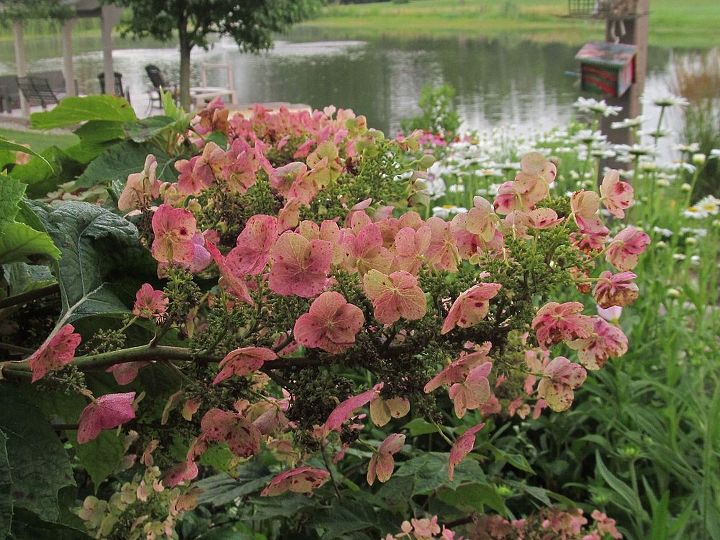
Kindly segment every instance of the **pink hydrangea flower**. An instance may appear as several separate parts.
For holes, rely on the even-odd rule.
[[[394,459],[393,455],[401,450],[406,438],[404,434],[391,434],[380,445],[378,451],[373,454],[368,467],[367,478],[368,485],[373,485],[376,478],[383,483],[391,478],[394,468]]]
[[[557,357],[546,365],[542,373],[543,375],[538,386],[538,395],[547,402],[548,406],[555,412],[561,412],[567,410],[570,406],[574,398],[574,390],[581,386],[587,376],[587,372],[582,366],[573,363],[565,357]]]
[[[340,403],[331,413],[325,423],[324,428],[324,432],[339,431],[344,423],[352,416],[355,410],[366,405],[371,402],[374,398],[378,396],[384,384],[379,383],[371,389],[347,399]]]
[[[149,154],[146,158],[143,171],[139,173],[133,173],[128,176],[125,186],[118,200],[118,209],[123,212],[127,212],[148,207],[153,199],[157,199],[160,194],[160,183],[156,177],[157,162],[154,155]]]
[[[227,159],[222,171],[221,175],[230,191],[236,193],[243,194],[257,182],[257,173],[260,168],[263,161],[266,161],[262,151],[262,145],[257,144],[261,141],[256,141],[255,148],[251,147],[247,142],[241,139],[236,139],[228,152]]]
[[[548,182],[542,175],[530,173],[521,170],[516,176],[514,181],[504,183],[499,187],[497,195],[493,204],[497,213],[505,215],[515,210],[527,211],[533,209],[537,203],[548,196],[549,192],[549,187]]]
[[[624,271],[632,270],[637,264],[639,255],[643,253],[649,244],[650,240],[649,236],[644,232],[634,227],[629,226],[617,234],[610,243],[606,252],[606,260],[619,270]]]
[[[187,195],[193,195],[199,193],[214,183],[215,177],[211,168],[202,156],[195,156],[188,160],[180,160],[176,161],[174,166],[179,173],[177,184],[180,193]]]
[[[425,222],[431,232],[430,243],[426,251],[425,257],[429,265],[433,268],[439,270],[444,270],[453,272],[457,271],[457,265],[460,260],[459,252],[455,240],[451,224],[438,217],[432,217]]]
[[[441,334],[445,334],[452,330],[455,326],[462,328],[467,328],[475,325],[485,318],[489,310],[489,300],[495,297],[499,291],[502,285],[495,283],[479,283],[459,295],[451,307],[445,320],[441,330]]]
[[[473,200],[474,206],[467,212],[467,216],[465,222],[465,227],[468,232],[479,236],[486,242],[490,242],[494,236],[499,224],[499,218],[495,212],[493,205],[483,197],[477,196]]]
[[[277,359],[276,353],[270,349],[259,347],[244,347],[232,351],[227,354],[219,364],[220,371],[214,379],[213,384],[218,384],[234,375],[238,377],[244,377],[261,368],[265,362]]]
[[[362,310],[356,306],[347,302],[339,292],[329,291],[323,293],[314,300],[308,312],[299,317],[295,324],[293,333],[296,341],[301,344],[313,348],[319,348],[332,353],[339,353],[347,349],[355,343],[355,337],[362,327],[364,322],[364,316]]]
[[[418,278],[405,271],[392,272],[389,276],[376,270],[371,270],[364,275],[363,284],[365,293],[372,302],[376,319],[383,324],[392,324],[401,318],[409,320],[418,320],[425,316],[427,308],[425,295],[418,285]]]
[[[31,383],[33,383],[45,376],[47,373],[58,370],[73,361],[75,352],[81,341],[81,337],[79,333],[74,333],[74,325],[67,324],[62,327],[54,334],[49,337],[28,359],[28,363],[32,373]]]
[[[147,361],[138,361],[134,362],[126,362],[114,365],[106,369],[106,372],[112,373],[113,377],[119,385],[127,385],[134,381],[138,374],[141,368],[149,364]]]
[[[280,295],[295,295],[307,298],[312,298],[321,292],[327,285],[328,280],[327,275],[330,269],[333,253],[333,248],[331,242],[320,240],[308,240],[300,234],[291,232],[284,232],[279,238],[271,250],[270,256],[272,263],[269,280],[269,286],[271,290]]]
[[[608,308],[602,308],[601,306],[597,306],[597,311],[599,316],[605,320],[614,324],[617,324],[622,314],[623,308],[619,306],[612,306]]]
[[[282,195],[286,196],[295,182],[300,178],[305,175],[308,169],[306,164],[301,162],[291,162],[274,170],[269,179],[271,186]]]
[[[454,472],[455,468],[472,450],[475,444],[477,433],[484,427],[485,423],[481,423],[466,430],[454,443],[450,451],[448,466],[448,479],[452,482],[454,478]]]
[[[196,233],[196,220],[190,211],[180,208],[176,208],[163,204],[155,212],[152,219],[152,228],[155,237],[152,246],[152,255],[160,263],[175,263],[187,266],[192,263],[195,255],[195,246],[193,239]]]
[[[542,346],[547,347],[562,341],[569,341],[588,337],[592,331],[592,322],[590,317],[582,315],[583,305],[578,302],[568,302],[564,303],[550,302],[544,306],[540,308],[532,322],[532,328],[535,330],[538,342]]]
[[[490,362],[490,358],[487,355],[492,346],[490,342],[485,342],[477,351],[468,354],[464,354],[447,366],[432,378],[424,387],[424,392],[429,393],[444,385],[451,385],[465,380],[470,370],[486,362]]]
[[[598,213],[600,206],[600,198],[597,192],[581,190],[573,193],[571,197],[571,210],[576,222],[578,217],[589,220],[595,217]],[[580,223],[577,225],[582,228]]]
[[[632,186],[626,182],[620,180],[620,176],[619,171],[613,169],[608,172],[603,179],[600,188],[603,203],[608,211],[617,218],[622,219],[625,215],[625,210],[632,206],[634,193]]]
[[[423,258],[430,245],[431,237],[431,229],[427,226],[421,226],[417,230],[411,227],[404,227],[400,229],[394,237],[395,257],[393,267],[410,273],[416,276],[422,266]]]
[[[213,243],[207,241],[207,249],[218,266],[220,273],[220,280],[222,287],[238,299],[252,305],[254,304],[247,285],[244,278],[244,274],[236,270],[225,257],[224,257]]]
[[[104,430],[115,428],[135,418],[135,411],[133,405],[135,397],[135,392],[107,394],[100,397],[92,403],[85,407],[80,416],[77,434],[78,444],[84,444],[96,438]]]
[[[488,401],[491,395],[490,385],[487,377],[490,373],[492,369],[492,363],[488,361],[471,369],[463,382],[458,382],[452,385],[449,391],[449,397],[453,402],[455,414],[459,418],[463,418],[467,410],[475,410]]]
[[[173,487],[190,481],[196,478],[199,472],[196,462],[190,461],[186,461],[177,464],[167,471],[163,477],[163,484],[168,487]]]
[[[616,529],[616,520],[610,518],[604,513],[594,509],[591,515],[592,519],[595,520],[595,525],[599,533],[603,535],[610,535],[613,539],[618,540],[623,538],[622,534]]]
[[[372,269],[385,273],[392,267],[393,257],[389,250],[384,246],[382,234],[380,229],[375,223],[369,223],[359,228],[356,234],[348,234],[344,236],[343,241],[347,246],[355,266],[360,273],[363,274]]]
[[[329,479],[330,475],[328,471],[321,469],[304,466],[285,471],[275,476],[263,490],[260,496],[275,496],[280,495],[288,491],[295,493],[308,493],[321,486]]]
[[[529,227],[542,230],[551,228],[557,225],[563,221],[563,218],[559,218],[556,212],[549,208],[537,208],[527,213],[527,222]]]
[[[266,215],[255,215],[248,220],[244,228],[237,238],[236,246],[227,255],[228,263],[240,274],[257,275],[262,272],[270,257],[270,251],[278,236],[278,230],[277,217]]]
[[[401,418],[408,414],[410,410],[410,403],[408,399],[403,397],[395,397],[387,399],[377,396],[370,403],[370,417],[372,421],[376,426],[381,427],[387,424],[391,418]]]
[[[146,283],[137,291],[132,313],[139,318],[152,319],[158,321],[162,321],[166,312],[169,301],[165,294],[162,290],[155,290],[150,283]]]
[[[520,163],[521,172],[522,171],[530,175],[534,175],[542,177],[547,183],[553,183],[557,175],[557,167],[554,163],[550,161],[542,154],[538,152],[529,152],[522,157]]]
[[[187,270],[192,273],[197,273],[203,271],[212,262],[213,258],[206,247],[206,243],[205,236],[197,231],[193,237],[192,242],[193,254],[191,262],[186,267]]]
[[[615,306],[623,307],[633,303],[637,298],[639,294],[639,289],[637,285],[634,281],[637,277],[633,272],[622,272],[614,274],[608,271],[603,271],[600,275],[593,292],[594,297],[598,305],[604,308]]]
[[[207,442],[225,442],[234,455],[243,458],[247,458],[259,453],[261,434],[258,428],[242,415],[229,411],[213,408],[206,412],[201,421],[202,438]]]
[[[627,352],[628,346],[628,339],[620,328],[609,323],[600,317],[593,317],[593,332],[588,338],[572,341],[568,343],[569,347],[578,351],[578,356],[582,365],[591,370],[596,370],[601,368],[609,358],[613,358],[621,356]]]

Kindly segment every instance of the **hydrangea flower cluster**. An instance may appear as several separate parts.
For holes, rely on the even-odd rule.
[[[549,196],[557,166],[537,152],[524,156],[513,179],[501,184],[493,200],[475,196],[473,208],[448,220],[428,216],[420,191],[424,161],[413,136],[390,142],[346,109],[271,115],[259,107],[251,117],[231,116],[215,101],[195,119],[191,141],[196,155],[174,163],[179,175],[176,183],[160,184],[155,176],[156,160],[150,155],[142,172],[131,175],[119,200],[119,209],[135,221],[156,264],[160,289],[145,283],[137,293],[133,314],[156,327],[146,358],[119,354],[112,371],[131,366],[115,376],[120,385],[130,384],[139,371],[154,362],[170,362],[182,375],[184,386],[169,399],[161,420],[189,435],[183,460],[172,462],[178,443],[161,435],[155,442],[154,455],[166,455],[159,484],[168,489],[197,478],[204,454],[219,446],[228,448],[234,459],[248,459],[263,452],[298,456],[262,490],[262,496],[310,492],[336,480],[311,457],[332,449],[338,463],[355,444],[373,449],[367,464],[367,484],[389,481],[408,441],[396,419],[412,413],[430,419],[449,443],[448,478],[452,478],[491,416],[538,415],[546,408],[559,412],[568,409],[588,373],[627,351],[628,341],[619,326],[586,312],[633,303],[639,292],[631,271],[650,241],[646,233],[630,226],[611,237],[599,208],[620,219],[632,203],[633,189],[612,170],[597,191],[577,191],[570,198]],[[95,397],[80,417],[79,443],[133,420],[143,409],[131,391]],[[69,325],[60,329],[29,361],[35,381],[71,362],[80,338]],[[411,520],[398,538],[454,538],[452,533],[431,520]],[[438,422],[440,411],[452,411],[465,431],[452,441]],[[375,428],[388,430],[383,442],[364,441],[367,406]],[[161,337],[172,331],[186,347],[163,347]],[[153,346],[163,351],[163,357],[153,357]]]

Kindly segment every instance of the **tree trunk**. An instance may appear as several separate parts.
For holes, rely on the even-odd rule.
[[[191,62],[191,52],[193,45],[189,38],[187,30],[187,21],[180,21],[178,29],[179,31],[180,53],[180,104],[186,111],[190,111],[190,84]]]

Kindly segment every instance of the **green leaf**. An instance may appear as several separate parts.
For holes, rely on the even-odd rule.
[[[343,537],[348,534],[372,528],[377,530],[376,526],[377,518],[372,508],[368,505],[361,504],[357,501],[342,501],[334,500],[331,508],[317,514],[313,519],[313,525],[316,530],[323,532],[321,538],[323,540],[330,540]],[[375,533],[374,537],[380,536]]]
[[[203,490],[198,499],[199,503],[209,503],[215,506],[222,506],[231,502],[237,498],[243,497],[262,490],[274,475],[267,468],[255,463],[249,463],[237,469],[238,476],[234,478],[225,473],[214,475],[199,481],[194,484]]]
[[[23,399],[21,395],[9,384],[0,384],[0,428],[7,437],[7,452],[12,472],[13,492],[16,508],[24,508],[38,514],[43,520],[54,521],[59,518],[58,501],[58,491],[65,486],[75,486],[70,462],[61,442],[47,421],[36,407]],[[47,538],[47,536],[37,536],[34,538]]]
[[[84,444],[76,444],[76,436],[69,436],[75,447],[76,455],[81,465],[91,477],[96,493],[100,485],[106,478],[120,469],[123,460],[124,452],[124,444],[115,430],[110,431],[103,431],[96,439]]]
[[[622,506],[625,506],[625,510],[629,511],[633,513],[644,521],[649,521],[649,517],[642,504],[637,493],[629,486],[611,472],[605,465],[599,453],[596,450],[596,467],[599,474],[612,490],[619,496],[622,501]]]
[[[52,191],[56,190],[58,185],[70,180],[82,171],[83,165],[66,152],[56,146],[51,146],[43,151],[39,157],[33,157],[28,164],[14,166],[12,173],[13,177],[28,184],[27,193],[28,197],[41,197]]]
[[[261,497],[253,498],[248,501],[248,505],[254,509],[252,516],[252,520],[262,520],[294,517],[300,512],[311,510],[316,510],[320,503],[316,499],[300,494],[291,493],[273,497]]]
[[[123,123],[118,121],[102,120],[91,120],[79,127],[74,132],[81,140],[81,145],[94,145],[111,141],[116,141],[125,138],[125,131],[123,128]]]
[[[428,494],[442,487],[454,488],[470,481],[475,482],[486,478],[477,461],[470,459],[463,460],[455,470],[454,480],[450,482],[447,476],[447,467],[449,454],[432,452],[423,454],[401,464],[394,476],[400,478],[408,476],[414,476],[414,487],[411,495],[423,495]]]
[[[225,133],[216,131],[212,133],[205,138],[206,142],[213,142],[222,148],[226,147],[228,143],[227,139],[227,135]]]
[[[0,151],[20,152],[43,159],[41,155],[34,151],[30,148],[6,139],[0,136]]]
[[[7,436],[0,429],[0,540],[4,540],[9,532],[12,523],[13,509],[13,499],[11,470],[7,450]]]
[[[51,523],[42,520],[37,516],[31,512],[21,510],[14,516],[12,534],[13,540],[37,540],[41,539],[64,540],[90,540],[91,537],[87,536],[84,532],[64,524],[58,523]]]
[[[26,186],[18,180],[9,176],[0,175],[0,223],[5,222],[10,222],[14,221],[19,209],[18,205],[24,194]]]
[[[487,484],[474,483],[461,486],[454,490],[442,490],[438,495],[440,500],[463,511],[470,512],[484,512],[487,506],[503,516],[509,516],[509,511],[502,497],[497,492],[494,486]]]
[[[31,127],[38,129],[50,129],[78,124],[85,121],[96,120],[123,122],[129,122],[137,118],[133,109],[125,99],[109,95],[97,95],[81,97],[66,97],[51,111],[31,114]]]
[[[128,141],[124,141],[108,148],[93,161],[88,166],[75,182],[77,186],[86,188],[101,184],[110,185],[119,180],[124,185],[129,174],[142,172],[147,154],[154,154],[158,162],[157,175],[160,180],[173,181],[177,180],[177,174],[172,166],[174,160],[158,147],[147,144],[139,144]]]
[[[197,540],[267,540],[266,536],[260,533],[255,533],[243,523],[237,522],[236,523],[215,527],[209,531],[196,537]]]
[[[117,296],[106,279],[113,270],[114,255],[138,245],[138,232],[133,224],[108,210],[89,203],[70,201],[53,207],[33,203],[32,207],[57,245],[61,248],[62,255],[56,271],[61,293],[63,322],[71,322],[79,318],[100,313],[109,314],[119,314],[127,312],[126,306]]]
[[[128,138],[137,143],[142,143],[151,139],[169,128],[174,123],[173,119],[167,116],[155,116],[124,124],[124,131]]]
[[[25,263],[10,263],[2,266],[3,276],[7,284],[8,296],[12,296],[24,293],[29,291],[48,286],[56,282],[49,268],[43,265],[29,265]]]
[[[521,454],[508,453],[491,445],[488,445],[495,455],[496,461],[500,462],[502,461],[507,463],[520,470],[532,474],[536,474],[525,457]]]
[[[437,432],[437,427],[423,419],[418,417],[405,424],[402,428],[409,430],[410,435],[414,437],[417,436],[424,435]]]
[[[31,256],[38,255],[43,255],[55,259],[59,258],[60,252],[47,234],[35,230],[23,223],[14,222],[0,224],[0,264],[15,262],[23,262],[28,261]]]

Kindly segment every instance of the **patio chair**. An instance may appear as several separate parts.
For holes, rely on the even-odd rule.
[[[124,88],[122,81],[122,74],[114,71],[114,91],[115,95],[125,98],[130,104],[130,95],[129,88]],[[104,94],[105,92],[105,77],[104,73],[98,73],[98,80],[100,85],[101,93]]]
[[[156,107],[162,109],[162,91],[171,92],[174,100],[177,102],[178,96],[178,90],[177,85],[170,84],[166,79],[162,71],[156,66],[151,64],[145,66],[146,72],[152,84],[152,86],[148,88],[149,106],[149,111]]]
[[[49,105],[59,103],[58,99],[51,87],[48,79],[30,76],[25,77],[16,77],[18,88],[22,93],[29,105],[40,105],[44,110]]]

